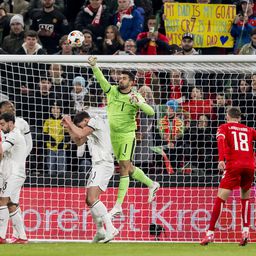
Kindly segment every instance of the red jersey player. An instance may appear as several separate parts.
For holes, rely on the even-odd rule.
[[[241,117],[241,112],[238,108],[232,107],[227,110],[227,123],[219,126],[217,134],[218,149],[219,155],[219,162],[218,167],[220,171],[224,171],[219,187],[217,197],[215,201],[211,217],[209,229],[206,234],[206,237],[201,241],[200,245],[206,245],[211,242],[213,242],[214,236],[215,225],[221,213],[221,211],[225,202],[234,188],[240,186],[241,190],[242,217],[243,223],[242,238],[239,245],[244,246],[247,244],[250,224],[250,191],[252,183],[254,179],[254,154],[253,143],[256,139],[256,130],[255,130],[240,123]]]

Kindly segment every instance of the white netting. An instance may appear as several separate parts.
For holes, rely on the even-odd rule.
[[[217,149],[215,135],[217,126],[225,121],[225,107],[231,105],[240,106],[243,114],[243,122],[251,126],[255,126],[255,117],[254,110],[256,90],[256,67],[252,57],[248,63],[243,60],[233,62],[224,56],[222,61],[216,57],[207,63],[207,56],[188,58],[173,58],[169,63],[166,57],[156,58],[110,56],[112,59],[103,58],[99,64],[110,83],[116,84],[121,70],[125,69],[133,72],[136,77],[136,89],[145,94],[149,104],[154,107],[156,114],[154,118],[148,118],[142,112],[137,115],[137,145],[134,158],[135,165],[140,166],[148,176],[162,185],[152,205],[147,204],[148,189],[137,183],[131,181],[129,191],[123,206],[124,216],[114,221],[115,225],[120,228],[120,235],[116,240],[139,241],[153,241],[158,238],[162,241],[198,241],[207,227],[220,176],[217,170]],[[50,118],[51,107],[57,104],[60,108],[60,114],[73,114],[84,109],[93,115],[100,115],[106,119],[106,99],[89,66],[83,63],[83,58],[52,56],[47,60],[47,56],[21,57],[28,58],[33,62],[21,62],[20,56],[4,56],[1,65],[1,100],[9,99],[15,103],[17,110],[17,116],[22,116],[30,124],[34,146],[27,163],[28,176],[21,197],[21,207],[24,213],[26,228],[29,239],[58,240],[91,240],[95,231],[89,211],[85,205],[85,186],[91,166],[90,157],[87,149],[79,155],[76,146],[64,132],[60,126],[54,131],[47,126],[46,120]],[[228,241],[233,242],[240,238],[241,220],[239,194],[236,190],[229,199],[216,232],[216,241]],[[110,211],[115,203],[119,179],[118,168],[110,183],[108,190],[100,197]],[[73,79],[79,76],[83,77],[82,87],[73,89]],[[252,229],[255,233],[254,219],[255,215],[254,204],[252,204]],[[168,112],[167,101],[171,108],[176,110],[175,115]],[[59,133],[58,140],[54,134]],[[254,232],[250,238],[256,237]],[[256,194],[253,189],[252,197]]]

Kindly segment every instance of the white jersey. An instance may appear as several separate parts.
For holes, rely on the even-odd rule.
[[[19,117],[15,117],[15,127],[17,127],[20,131],[23,136],[24,136],[26,143],[26,149],[27,155],[29,155],[31,151],[33,146],[32,143],[32,138],[29,125],[23,118]]]
[[[112,163],[114,162],[113,155],[112,147],[110,139],[110,133],[109,126],[107,120],[105,120],[97,116],[90,118],[90,119],[87,125],[93,129],[94,130],[92,134],[88,136],[88,146],[90,154],[92,158],[92,163],[93,165],[98,162],[103,161],[107,162]]]
[[[25,166],[27,154],[25,150],[26,146],[25,138],[24,137],[21,133],[19,129],[15,127],[10,133],[6,134],[5,133],[5,138],[2,143],[3,153],[3,159],[1,162],[1,170],[5,177],[7,176],[14,175],[21,177],[26,177]]]

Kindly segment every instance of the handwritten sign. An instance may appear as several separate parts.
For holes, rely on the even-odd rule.
[[[194,47],[204,48],[209,47],[221,47],[228,48],[233,47],[234,42],[233,38],[230,34],[232,24],[236,15],[236,5],[203,4],[174,3],[173,3],[165,3],[164,10],[166,35],[169,40],[169,44],[175,44],[180,45],[183,33],[189,32],[194,35]]]

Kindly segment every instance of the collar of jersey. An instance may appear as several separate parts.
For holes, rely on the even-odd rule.
[[[119,88],[118,87],[118,91],[122,94],[128,94],[132,91],[130,90],[129,92],[125,93],[121,92]]]

